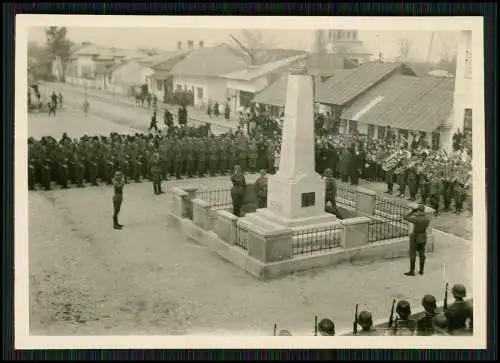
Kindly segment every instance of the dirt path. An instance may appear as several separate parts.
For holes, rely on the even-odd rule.
[[[465,242],[451,246],[449,242],[443,242],[429,258],[426,276],[409,279],[400,274],[408,268],[406,259],[369,262],[307,272],[263,283],[257,280],[202,247],[187,240],[166,224],[168,205],[166,196],[153,197],[150,183],[127,185],[121,221],[126,227],[122,232],[111,229],[111,189],[105,186],[29,193],[30,321],[32,334],[75,335],[164,334],[270,334],[275,320],[281,328],[289,329],[296,335],[312,333],[312,319],[314,315],[333,317],[338,328],[350,326],[355,302],[372,311],[375,319],[385,318],[392,297],[409,299],[416,306],[425,293],[441,296],[443,283],[443,263],[446,263],[447,278],[450,283],[461,282],[472,292],[471,246]]]

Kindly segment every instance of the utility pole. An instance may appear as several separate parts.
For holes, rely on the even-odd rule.
[[[434,39],[435,34],[434,30],[431,34],[431,39],[430,41],[428,53],[426,61],[426,76],[429,72],[429,66],[430,58],[432,50],[433,41]]]

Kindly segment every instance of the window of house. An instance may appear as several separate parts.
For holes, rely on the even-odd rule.
[[[385,138],[386,130],[387,129],[383,126],[379,126],[378,129],[378,139],[380,139]]]
[[[157,91],[162,91],[163,89],[163,80],[158,80],[157,79],[156,84]]]
[[[440,133],[438,132],[433,132],[432,135],[432,147],[434,150],[438,150],[440,146]]]
[[[203,99],[203,88],[201,87],[197,87],[197,98],[199,99]]]
[[[472,109],[466,108],[464,111],[464,120],[463,131],[468,131],[472,132]]]
[[[373,138],[375,133],[375,126],[373,125],[368,125],[367,134],[369,138]]]

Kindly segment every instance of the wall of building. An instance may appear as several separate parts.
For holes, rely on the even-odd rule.
[[[194,93],[195,106],[199,107],[203,107],[208,104],[209,99],[220,104],[224,104],[229,96],[230,94],[227,85],[227,81],[223,79],[204,77],[182,76],[173,76],[173,83],[174,91],[180,86],[184,91],[185,85],[188,89],[192,89]],[[201,94],[199,94],[198,89],[201,89]]]
[[[111,75],[111,84],[116,85],[125,86],[129,86],[134,85],[139,86],[144,83],[144,78],[142,73],[143,69],[137,61],[131,61],[123,66],[115,70]]]
[[[77,71],[76,77],[81,78],[84,76],[84,73],[90,73],[89,76],[92,77],[95,75],[95,67],[96,65],[94,61],[90,55],[81,55],[76,58],[75,63]]]
[[[264,76],[251,81],[229,80],[227,82],[228,93],[231,98],[231,108],[234,110],[239,110],[242,106],[240,102],[240,91],[243,91],[255,94],[268,86],[268,76]]]

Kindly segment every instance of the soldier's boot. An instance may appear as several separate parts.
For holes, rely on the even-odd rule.
[[[115,215],[113,218],[113,228],[117,230],[121,230],[123,226],[118,223],[118,219]]]
[[[424,274],[425,258],[426,257],[420,257],[419,262],[419,274],[422,275]]]
[[[153,188],[155,196],[156,195],[160,194],[160,190],[158,189],[160,189],[157,183],[153,183]]]
[[[404,273],[404,275],[409,276],[415,276],[415,272],[416,258],[412,258],[414,257],[410,258],[410,271]]]
[[[388,194],[392,194],[393,192],[393,185],[392,183],[388,183],[387,185],[387,189],[386,193]]]

